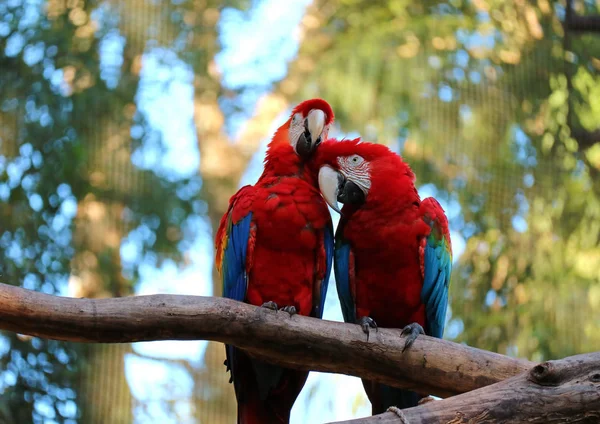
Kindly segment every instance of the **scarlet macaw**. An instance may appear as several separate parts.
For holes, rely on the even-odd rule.
[[[263,173],[255,185],[242,187],[230,200],[229,209],[222,218],[216,237],[216,265],[223,281],[223,296],[255,305],[302,315],[322,318],[324,304],[333,258],[334,243],[332,222],[327,206],[318,189],[317,174],[310,162],[313,152],[327,136],[334,114],[329,104],[321,99],[312,99],[299,104],[293,111],[290,117],[275,133],[268,147]],[[290,411],[308,376],[308,372],[286,369],[249,357],[246,353],[232,346],[226,345],[226,365],[231,374],[238,404],[238,423],[289,423]]]
[[[380,326],[390,328],[403,328],[402,334],[407,336],[405,350],[422,333],[442,339],[448,300],[448,290],[452,265],[452,250],[447,218],[440,204],[432,197],[421,200],[414,185],[415,175],[403,159],[385,146],[356,140],[326,141],[319,149],[316,160],[319,168],[319,184],[323,195],[332,208],[342,214],[335,236],[335,262],[334,267],[338,292],[345,322],[359,323],[368,336],[369,328]],[[372,414],[385,412],[390,405],[402,408],[416,406],[420,398],[417,393],[363,380],[363,385],[372,405]],[[339,210],[337,201],[344,203],[343,210]]]

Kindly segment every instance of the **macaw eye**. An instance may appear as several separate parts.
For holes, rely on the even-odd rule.
[[[357,155],[353,155],[349,157],[349,164],[354,167],[357,166],[361,165],[364,161],[364,160],[361,156]]]
[[[292,120],[294,124],[300,123],[302,120],[302,114],[300,113],[296,113],[295,115],[294,113]]]

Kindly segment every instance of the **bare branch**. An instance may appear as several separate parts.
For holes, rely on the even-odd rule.
[[[527,372],[501,382],[464,394],[440,401],[429,402],[423,405],[394,412],[389,412],[371,417],[347,421],[346,424],[364,424],[379,423],[383,424],[418,423],[422,424],[437,423],[565,423],[600,423],[600,352],[574,356],[556,361],[550,361],[537,365]]]
[[[398,330],[381,329],[372,333],[368,341],[359,326],[304,317],[260,308],[223,298],[175,295],[158,295],[103,299],[78,299],[52,296],[0,283],[0,329],[46,338],[78,342],[114,343],[159,340],[184,340],[201,339],[230,343],[278,364],[293,368],[356,375],[399,387],[414,389],[443,397],[472,390],[500,381],[530,368],[533,363],[421,335],[409,350],[402,354],[403,341]]]
[[[573,13],[571,17],[565,20],[565,24],[566,29],[572,32],[600,32],[600,16],[596,15],[588,16],[584,16]]]
[[[572,129],[571,132],[572,137],[577,141],[581,149],[586,149],[591,147],[595,144],[600,142],[600,129],[593,131],[589,131],[576,129]]]

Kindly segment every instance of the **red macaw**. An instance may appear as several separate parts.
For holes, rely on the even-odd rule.
[[[289,313],[322,318],[324,304],[333,258],[334,245],[332,221],[327,206],[318,189],[316,169],[311,166],[312,154],[327,136],[334,114],[329,104],[321,99],[312,99],[299,104],[293,111],[290,117],[275,133],[268,147],[263,173],[254,186],[244,186],[230,200],[229,209],[222,218],[216,237],[216,265],[222,279],[224,297],[277,310],[278,306]],[[226,365],[231,374],[238,404],[238,423],[289,423],[290,411],[306,380],[308,372],[286,369],[254,359],[235,347],[226,345]]]
[[[335,273],[338,292],[345,322],[359,323],[368,336],[370,329],[379,326],[391,328],[403,328],[402,334],[407,336],[404,349],[409,348],[420,333],[442,338],[448,301],[448,292],[452,263],[452,250],[447,218],[440,204],[432,197],[421,200],[414,185],[415,175],[403,159],[385,146],[354,140],[324,142],[317,153],[316,163],[319,168],[319,185],[324,197],[332,208],[342,214],[335,236]],[[373,414],[385,412],[390,405],[402,408],[416,406],[421,396],[416,393],[364,380],[363,385],[372,405]],[[343,210],[339,210],[337,201],[344,203]]]

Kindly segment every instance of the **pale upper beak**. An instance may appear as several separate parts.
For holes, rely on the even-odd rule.
[[[319,188],[324,198],[331,208],[335,210],[336,212],[341,213],[337,200],[339,193],[339,189],[342,184],[344,179],[343,175],[327,165],[320,168],[318,178]]]
[[[323,131],[325,126],[326,116],[322,110],[318,109],[315,109],[310,111],[306,119],[305,127],[310,132],[311,141],[313,145],[320,143]]]
[[[304,121],[304,132],[300,135],[296,145],[296,152],[304,159],[308,159],[314,150],[323,140],[326,135],[323,134],[326,124],[326,115],[321,109],[312,109]]]

